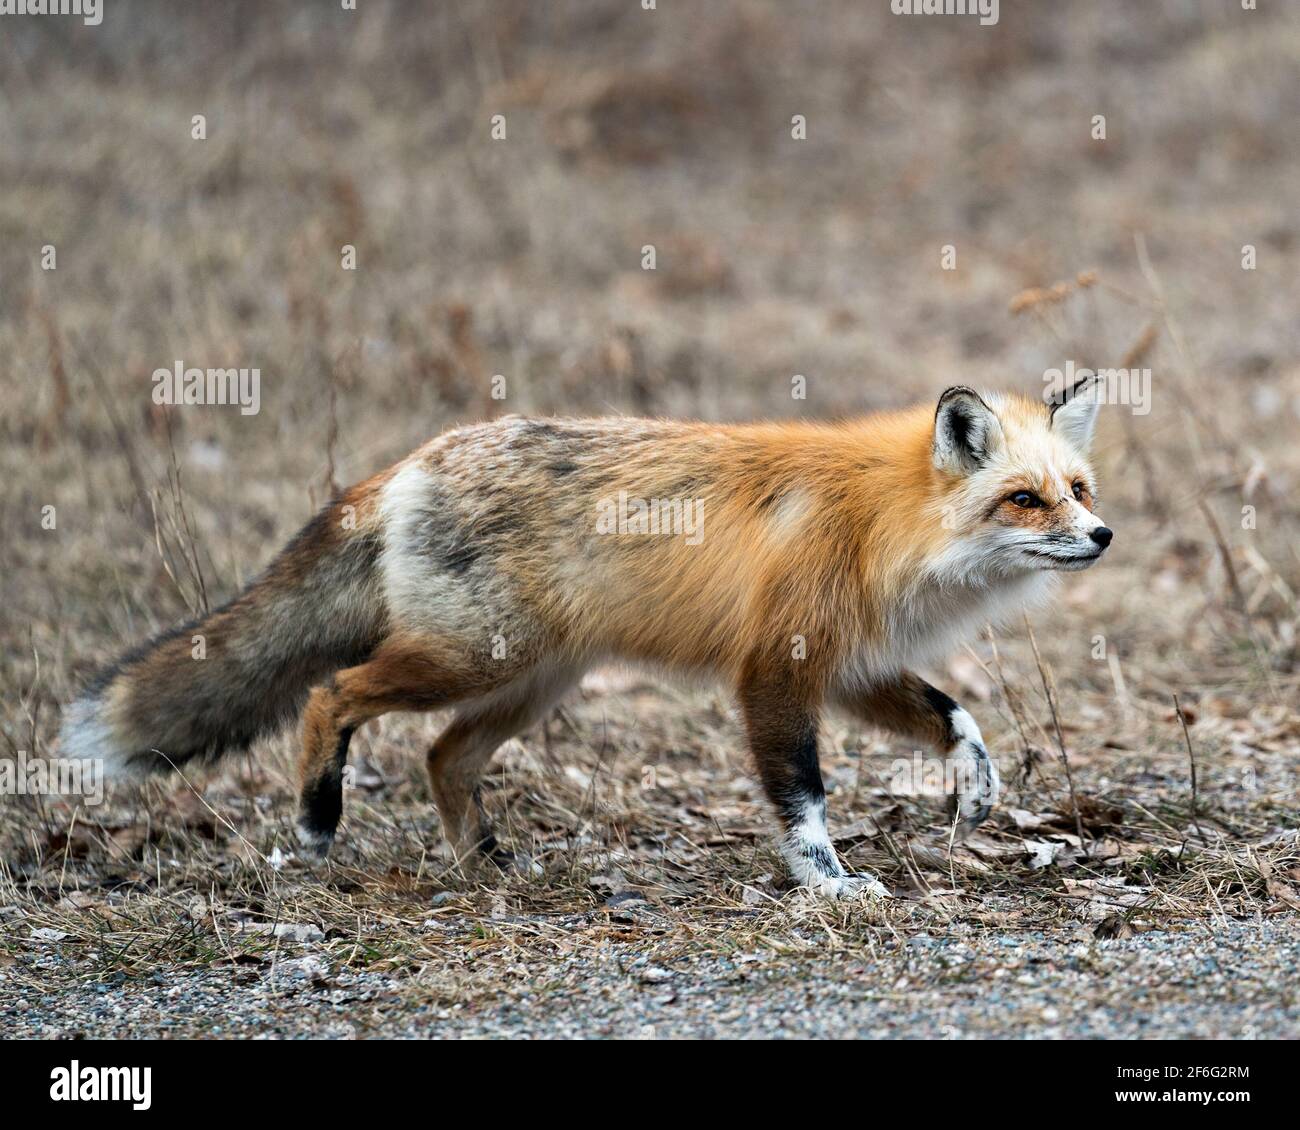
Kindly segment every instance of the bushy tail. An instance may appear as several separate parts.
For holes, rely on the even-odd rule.
[[[60,756],[103,759],[106,774],[141,776],[245,748],[257,737],[275,731],[298,714],[312,685],[336,670],[362,662],[383,637],[385,614],[376,570],[381,538],[376,530],[347,529],[341,499],[318,513],[245,591],[209,615],[166,632],[119,659],[64,711]]]

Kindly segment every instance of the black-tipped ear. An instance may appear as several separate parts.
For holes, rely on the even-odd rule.
[[[1098,410],[1101,400],[1101,381],[1096,373],[1088,373],[1070,386],[1057,392],[1050,400],[1050,419],[1052,428],[1059,433],[1080,452],[1086,454],[1090,446]]]
[[[964,386],[955,386],[947,389],[940,397],[936,411],[933,446],[933,458],[936,468],[954,474],[968,474],[982,465],[1003,440],[1002,428],[997,416],[974,390]]]

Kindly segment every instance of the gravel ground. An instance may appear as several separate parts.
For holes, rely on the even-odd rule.
[[[308,952],[280,960],[270,969],[156,975],[142,982],[76,984],[44,996],[8,997],[0,1012],[5,1037],[353,1037],[676,1038],[688,1037],[955,1038],[1295,1038],[1300,1032],[1300,1006],[1293,973],[1300,964],[1300,918],[1290,915],[1179,932],[1155,930],[1123,940],[1077,940],[1032,932],[886,938],[874,954],[837,954],[820,960],[807,954],[770,964],[763,955],[703,956],[649,965],[643,946],[611,945],[559,991],[531,980],[511,994],[449,1006],[412,977],[330,970],[328,955]]]

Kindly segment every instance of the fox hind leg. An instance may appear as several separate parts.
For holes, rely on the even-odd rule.
[[[520,858],[500,847],[482,807],[480,782],[492,756],[501,744],[541,719],[560,697],[577,681],[578,673],[570,672],[525,678],[482,701],[464,705],[427,753],[427,765],[432,790],[446,837],[461,862],[485,857],[504,869],[520,864]]]
[[[322,742],[310,747],[305,746],[299,769],[300,781],[299,814],[295,829],[300,846],[321,858],[329,851],[342,811],[342,788],[348,748],[355,728],[343,727],[337,730],[332,751]],[[310,760],[305,756],[307,747],[312,749]]]
[[[493,690],[507,675],[455,663],[440,650],[425,643],[391,640],[380,647],[368,662],[339,672],[311,693],[303,719],[302,748],[298,764],[300,794],[297,836],[303,847],[323,857],[332,843],[342,811],[343,774],[351,735],[363,722],[393,711],[428,711]]]

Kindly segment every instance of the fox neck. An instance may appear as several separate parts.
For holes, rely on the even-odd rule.
[[[864,688],[946,659],[954,650],[978,637],[988,625],[996,629],[1049,599],[1055,587],[1056,576],[1042,571],[986,576],[971,571],[961,576],[950,571],[921,570],[887,603],[877,632],[857,645],[840,675],[842,684]]]

